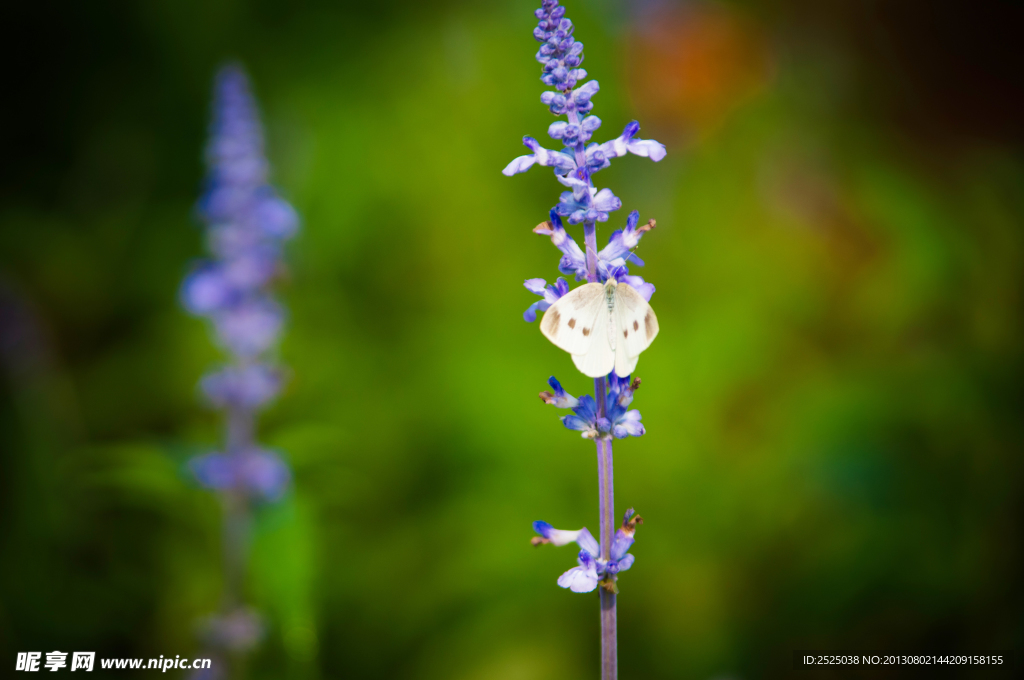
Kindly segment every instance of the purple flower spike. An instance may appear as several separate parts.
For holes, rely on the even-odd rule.
[[[284,373],[269,360],[284,327],[285,310],[273,297],[272,286],[284,270],[282,258],[285,241],[295,235],[299,227],[298,214],[268,182],[269,166],[264,154],[263,131],[248,80],[239,66],[227,66],[220,71],[215,80],[213,118],[206,155],[208,170],[204,194],[197,204],[196,215],[204,222],[209,257],[195,265],[181,286],[181,303],[188,311],[209,321],[217,341],[230,355],[227,364],[201,378],[200,389],[211,405],[225,411],[226,450],[194,457],[187,463],[198,484],[224,496],[225,590],[222,600],[232,606],[207,619],[204,629],[205,645],[241,656],[255,647],[263,636],[264,626],[256,613],[237,605],[242,601],[239,573],[247,558],[243,536],[255,504],[279,501],[290,486],[291,472],[279,454],[258,447],[256,433],[256,412],[280,394]]]
[[[280,268],[281,242],[294,234],[298,225],[297,213],[266,183],[267,163],[263,155],[263,138],[255,103],[249,91],[248,82],[240,68],[232,66],[224,68],[217,78],[212,136],[206,153],[210,168],[207,191],[199,203],[198,212],[209,225],[211,249],[216,257],[202,264],[184,281],[181,301],[190,312],[210,319],[221,343],[238,358],[249,360],[272,348],[276,344],[283,326],[283,312],[267,294],[267,288]]]
[[[629,269],[646,265],[636,252],[642,237],[656,226],[653,219],[642,225],[635,210],[627,216],[625,227],[613,231],[605,248],[598,250],[597,230],[623,204],[610,188],[597,188],[592,175],[611,165],[612,160],[632,153],[658,162],[666,156],[665,146],[656,141],[637,138],[640,124],[631,121],[617,138],[604,142],[591,141],[603,122],[591,113],[600,87],[582,67],[585,46],[574,36],[575,27],[557,0],[542,0],[532,37],[539,43],[535,58],[542,65],[540,79],[549,89],[539,99],[557,119],[548,125],[547,134],[563,148],[556,150],[545,149],[532,137],[523,138],[531,153],[516,158],[502,170],[507,177],[539,165],[552,168],[556,180],[564,187],[547,221],[534,228],[535,233],[549,237],[560,253],[558,273],[587,283],[571,292],[562,277],[550,285],[542,278],[528,279],[523,285],[541,299],[531,304],[522,316],[530,323],[553,306],[568,308],[564,295],[593,315],[605,300],[611,316],[596,320],[613,328],[611,334],[589,332],[604,327],[573,323],[580,315],[560,321],[568,331],[559,327],[556,345],[570,353],[576,366],[592,352],[625,350],[634,367],[636,355],[651,343],[640,340],[643,327],[651,340],[653,327],[649,309],[626,319],[616,305],[639,306],[637,299],[627,305],[627,285],[649,302],[656,288]],[[601,545],[585,530],[561,531],[544,522],[536,522],[534,544],[564,545],[574,541],[580,546],[576,565],[560,576],[557,585],[575,592],[591,592],[601,586],[601,620],[602,678],[617,677],[616,607],[617,575],[631,568],[635,559],[629,552],[638,520],[630,509],[619,531],[614,526],[613,460],[612,441],[646,434],[639,411],[630,407],[640,379],[620,378],[614,372],[594,379],[594,393],[574,397],[553,376],[548,382],[550,389],[538,394],[546,404],[572,411],[560,417],[564,426],[595,442],[597,450]],[[601,298],[613,290],[603,285],[612,279],[622,286],[607,300],[597,298],[597,287],[605,288]],[[575,225],[581,225],[582,237],[569,233]],[[620,351],[616,363],[622,368]],[[610,346],[595,345],[600,340]]]
[[[206,224],[210,258],[198,264],[182,283],[181,304],[192,313],[208,319],[220,344],[229,352],[231,362],[201,379],[200,389],[211,404],[232,414],[237,422],[246,423],[244,432],[232,430],[227,451],[194,458],[190,464],[198,482],[209,489],[242,494],[253,500],[271,501],[281,497],[291,477],[287,467],[278,455],[241,442],[255,442],[253,413],[280,393],[283,372],[261,359],[277,345],[284,323],[284,310],[271,295],[271,286],[282,268],[281,258],[284,241],[296,233],[299,223],[296,212],[267,182],[269,167],[264,155],[263,132],[245,73],[238,66],[227,66],[216,77],[211,133],[206,155],[209,167],[205,193],[197,205],[197,213]]]
[[[579,66],[583,60],[583,44],[572,37],[574,26],[564,15],[564,8],[546,0],[535,14],[539,21],[533,35],[541,44],[535,58],[542,64],[542,82],[556,90],[542,93],[541,100],[555,116],[568,115],[568,121],[557,121],[549,126],[548,135],[564,144],[565,152],[545,150],[531,137],[524,137],[524,143],[534,152],[515,159],[504,168],[503,174],[510,176],[527,170],[535,164],[553,167],[560,181],[573,190],[563,193],[554,211],[572,224],[590,225],[608,220],[608,213],[621,208],[621,201],[608,189],[596,190],[591,181],[592,174],[610,165],[610,159],[631,153],[660,161],[666,154],[664,145],[652,140],[635,139],[640,126],[635,121],[630,123],[619,137],[602,144],[587,144],[601,124],[601,119],[589,114],[593,107],[592,97],[601,89],[597,81],[582,82],[588,74]],[[584,167],[578,167],[578,160],[586,160]]]

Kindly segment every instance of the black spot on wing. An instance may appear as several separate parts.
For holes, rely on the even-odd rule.
[[[648,310],[644,319],[644,322],[647,339],[650,340],[654,333],[654,318],[652,312]]]
[[[589,336],[591,329],[587,328],[583,328],[582,331],[582,332],[585,337],[588,336]]]
[[[634,331],[637,331],[639,328],[639,322],[635,320],[634,319],[633,326]]]
[[[628,337],[628,329],[624,329],[623,332],[624,339]]]
[[[571,318],[568,323],[568,327],[571,329],[575,328],[576,320],[573,318]]]

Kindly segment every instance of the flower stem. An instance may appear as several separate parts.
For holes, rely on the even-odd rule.
[[[598,465],[600,533],[601,558],[606,561],[610,560],[615,523],[612,444],[611,439],[599,438],[596,440]],[[600,586],[601,646],[601,680],[617,680],[617,670],[616,594]],[[589,221],[584,223],[584,235],[589,282],[597,282],[596,223]],[[595,378],[595,396],[598,418],[606,418],[606,377]]]
[[[249,533],[249,517],[245,499],[241,494],[226,491],[222,495],[223,517],[223,533],[224,587],[222,598],[224,611],[230,611],[240,605],[245,577],[245,562]]]
[[[224,583],[223,604],[225,611],[230,611],[241,604],[243,591],[251,521],[247,499],[238,491],[228,490],[222,493],[223,512]],[[254,415],[251,410],[235,406],[229,409],[227,415],[226,452],[229,456],[240,455],[254,440]]]
[[[612,444],[611,439],[597,439],[599,492],[600,534],[601,558],[609,561],[614,530],[614,494]],[[616,594],[600,586],[601,636],[601,680],[616,680],[617,672]],[[599,403],[603,403],[604,378],[595,379],[596,386],[602,397]]]
[[[597,263],[596,232],[596,224],[591,221],[584,222],[584,231],[585,253],[587,268],[587,280],[591,283],[598,281]]]

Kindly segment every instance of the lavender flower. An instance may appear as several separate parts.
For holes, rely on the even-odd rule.
[[[240,68],[232,66],[222,70],[217,78],[215,112],[207,154],[210,169],[206,192],[199,203],[198,213],[208,226],[208,239],[213,258],[200,264],[186,279],[182,288],[182,302],[191,313],[210,318],[220,343],[240,361],[247,362],[273,348],[280,337],[284,319],[283,309],[269,295],[268,288],[281,268],[280,259],[283,241],[295,234],[298,226],[297,214],[267,183],[267,163],[263,155],[262,130],[245,75]]]
[[[255,646],[263,632],[258,614],[239,605],[247,552],[247,537],[252,503],[278,501],[285,493],[292,475],[280,455],[257,446],[254,414],[278,396],[283,384],[283,371],[268,358],[280,339],[285,319],[284,309],[272,296],[271,287],[282,271],[282,244],[298,231],[298,215],[267,182],[268,164],[264,156],[262,130],[247,78],[239,66],[227,66],[220,71],[215,82],[214,117],[206,156],[209,168],[205,193],[198,203],[197,214],[205,224],[210,257],[194,267],[181,286],[181,302],[188,311],[209,320],[217,342],[228,352],[229,362],[209,372],[200,382],[201,391],[211,405],[224,411],[227,431],[224,451],[197,456],[188,465],[199,484],[222,495],[225,511],[225,610],[207,620],[204,628],[207,645],[239,654]]]
[[[580,593],[593,591],[600,582],[610,592],[618,592],[613,578],[616,574],[629,570],[636,558],[628,552],[633,543],[636,525],[644,523],[642,519],[631,507],[625,514],[622,526],[616,531],[608,559],[602,558],[599,544],[585,527],[575,531],[554,529],[549,523],[541,521],[534,522],[533,527],[539,537],[534,537],[531,541],[533,545],[551,544],[555,546],[565,545],[575,541],[581,549],[578,555],[578,566],[571,568],[560,576],[557,582],[559,586]]]
[[[528,323],[536,320],[537,312],[544,312],[555,302],[569,291],[568,283],[560,276],[553,285],[548,285],[544,279],[539,278],[529,279],[524,282],[524,286],[529,290],[542,297],[543,299],[530,305],[524,313],[524,318]]]
[[[541,102],[556,116],[566,118],[550,124],[547,134],[562,146],[550,150],[528,135],[522,141],[530,152],[511,161],[502,172],[509,177],[537,165],[551,168],[557,180],[565,189],[549,212],[549,219],[534,228],[534,232],[549,237],[562,254],[558,266],[559,274],[592,284],[612,279],[627,284],[649,301],[655,290],[654,285],[629,272],[629,266],[645,266],[635,252],[643,235],[655,227],[654,219],[640,226],[638,211],[630,212],[624,228],[614,231],[603,249],[597,250],[596,223],[608,221],[611,213],[623,205],[610,189],[594,187],[593,174],[609,166],[612,159],[631,154],[659,161],[666,156],[665,146],[655,141],[636,138],[640,127],[635,121],[627,124],[620,136],[600,144],[590,141],[603,122],[591,113],[599,86],[582,67],[584,45],[573,37],[574,27],[557,0],[545,0],[535,13],[538,23],[532,35],[541,43],[535,57],[542,65],[541,81],[552,89],[541,94]],[[620,378],[613,373],[595,379],[595,395],[569,395],[553,376],[549,381],[552,390],[539,393],[544,402],[573,412],[561,418],[565,426],[596,442],[598,459],[600,542],[585,529],[574,531],[557,530],[543,522],[535,522],[535,544],[546,543],[561,545],[574,541],[581,546],[577,565],[558,578],[559,585],[579,593],[593,591],[601,582],[602,679],[617,678],[616,613],[617,574],[631,568],[634,559],[628,552],[639,517],[632,519],[633,511],[628,511],[621,529],[614,531],[612,440],[645,434],[639,411],[628,409],[640,379]],[[565,279],[558,277],[553,285],[542,278],[526,279],[524,287],[542,298],[526,310],[522,317],[530,323],[570,291]],[[583,226],[583,248],[568,233],[563,223]]]
[[[237,416],[252,413],[274,400],[283,385],[282,371],[264,358],[277,344],[284,324],[284,310],[269,291],[281,269],[282,244],[298,230],[297,214],[267,182],[268,166],[263,150],[262,129],[245,74],[238,66],[223,68],[216,78],[214,116],[206,158],[210,168],[205,192],[196,210],[207,226],[208,243],[212,257],[198,264],[184,281],[181,294],[184,307],[194,314],[209,318],[217,341],[229,352],[232,362],[204,376],[200,388],[211,404]],[[255,497],[270,498],[280,496],[279,485],[287,480],[286,467],[275,454],[253,452],[251,432],[229,444],[227,452],[197,459],[191,466],[200,482],[210,488],[243,490]],[[254,477],[256,467],[264,471]]]
[[[559,91],[542,93],[541,100],[556,115],[565,115],[569,122],[559,121],[549,126],[549,136],[563,144],[563,150],[550,150],[543,147],[532,137],[526,136],[522,141],[532,153],[513,159],[502,172],[507,176],[526,171],[535,164],[553,168],[557,180],[571,190],[563,192],[554,211],[572,224],[607,221],[608,213],[621,208],[621,201],[607,188],[599,190],[593,186],[590,176],[610,165],[610,159],[631,153],[660,161],[666,154],[664,146],[653,140],[634,139],[640,125],[634,121],[628,124],[619,137],[601,144],[588,143],[601,124],[601,119],[588,114],[593,108],[592,97],[600,90],[597,81],[588,81],[576,87],[588,74],[579,66],[583,60],[583,44],[572,37],[574,27],[555,0],[545,0],[535,16],[540,20],[533,36],[542,44],[535,57],[544,65],[541,81]]]

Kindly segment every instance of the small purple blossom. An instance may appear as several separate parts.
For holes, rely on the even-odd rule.
[[[640,378],[619,378],[613,371],[607,378],[607,390],[605,394],[605,403],[604,416],[599,415],[595,399],[590,395],[584,395],[577,399],[563,390],[560,383],[552,376],[548,381],[554,392],[541,392],[539,396],[546,403],[560,408],[573,410],[573,414],[560,417],[564,426],[569,429],[581,432],[581,436],[588,439],[605,438],[621,439],[630,436],[638,437],[645,434],[640,411],[627,409],[641,383]]]
[[[598,549],[597,542],[585,527],[579,530],[557,530],[547,523],[540,520],[533,523],[534,530],[541,536],[530,539],[535,546],[549,543],[555,546],[561,546],[573,542],[578,542],[582,546],[587,546],[591,551],[596,553]]]
[[[604,143],[595,148],[592,153],[601,153],[607,161],[612,158],[625,156],[629,153],[643,157],[647,157],[656,162],[662,160],[667,153],[664,145],[654,140],[635,139],[635,135],[640,130],[639,122],[631,121],[625,128],[623,132],[619,137]]]
[[[558,179],[565,185],[573,187],[571,191],[566,191],[561,193],[558,204],[553,209],[559,216],[566,217],[570,224],[579,224],[585,222],[606,222],[609,217],[608,213],[617,210],[621,207],[621,200],[613,194],[611,190],[607,188],[599,190],[572,177],[559,177]]]
[[[564,408],[571,409],[576,408],[578,404],[578,400],[574,397],[566,392],[556,378],[552,376],[548,382],[554,391],[550,392],[544,391],[539,394],[540,398],[547,404],[553,405],[559,408]]]
[[[567,275],[574,275],[578,281],[586,277],[586,262],[585,253],[566,231],[558,214],[553,209],[550,214],[550,220],[539,224],[533,229],[534,233],[549,236],[554,244],[563,254],[558,267],[561,273]]]
[[[636,524],[642,524],[643,520],[630,508],[625,514],[622,525],[615,533],[610,552],[610,559],[605,560],[600,557],[600,546],[593,536],[585,527],[575,531],[554,529],[548,522],[535,521],[533,527],[538,536],[531,540],[533,545],[551,544],[557,546],[565,545],[575,541],[580,548],[577,560],[578,566],[571,568],[560,576],[557,582],[560,587],[581,593],[595,591],[600,581],[607,589],[617,592],[613,578],[616,574],[628,570],[634,562],[634,556],[628,552],[634,542]]]
[[[562,174],[575,170],[575,162],[571,155],[562,152],[549,150],[541,147],[533,137],[525,136],[523,140],[524,145],[531,149],[533,153],[516,158],[507,166],[503,172],[507,177],[526,171],[535,164],[554,168],[556,173],[561,170]]]
[[[568,283],[560,276],[554,284],[547,284],[545,280],[540,278],[528,279],[524,282],[524,286],[533,293],[540,295],[543,299],[530,305],[524,313],[524,320],[531,322],[535,321],[537,313],[546,311],[550,306],[569,291]]]
[[[643,261],[632,252],[638,245],[644,233],[652,229],[656,226],[655,220],[651,220],[646,224],[638,228],[639,211],[632,211],[627,218],[627,225],[625,229],[616,230],[609,239],[608,245],[599,252],[599,260],[605,262],[607,267],[614,267],[623,266],[630,262],[639,266],[644,266]]]
[[[630,410],[626,409],[632,402],[634,394],[641,384],[641,380],[637,378],[630,379],[630,377],[620,378],[613,371],[608,377],[605,412],[610,425],[611,433],[614,438],[622,439],[628,436],[638,437],[645,434],[645,429],[641,422],[641,414],[637,409]]]

